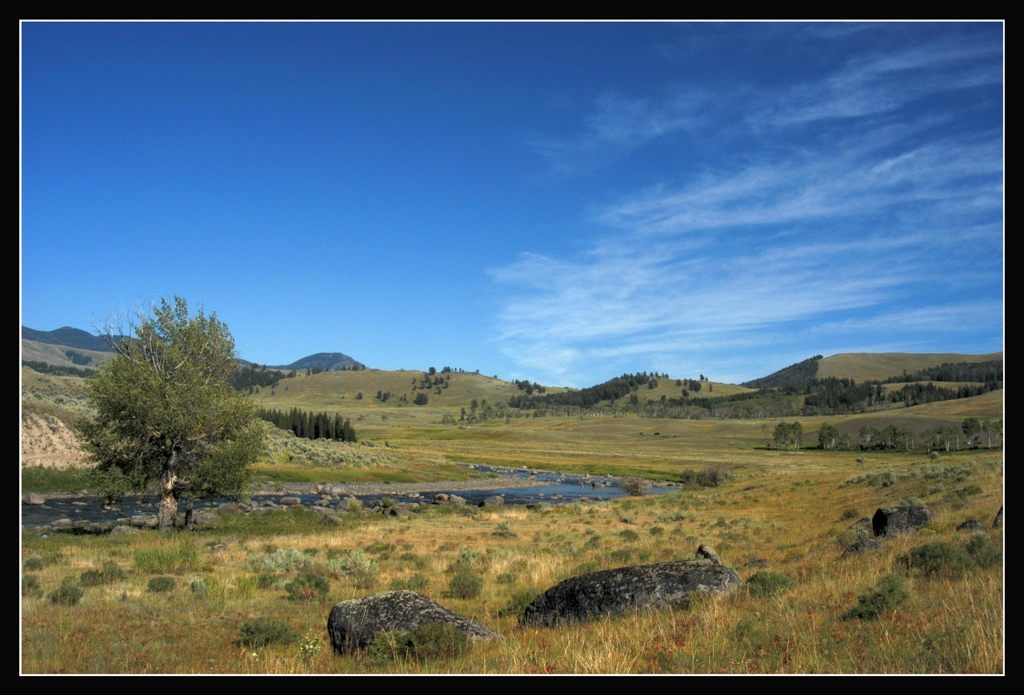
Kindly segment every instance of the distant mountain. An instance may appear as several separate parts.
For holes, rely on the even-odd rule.
[[[335,371],[357,369],[366,369],[365,365],[342,353],[317,353],[300,359],[288,365],[280,366],[272,366],[271,368],[283,370],[303,370],[317,367],[326,371]]]
[[[103,339],[83,330],[67,326],[51,331],[41,331],[22,326],[22,338],[42,343],[101,352],[115,352]]]
[[[808,359],[785,368],[765,377],[742,383],[742,386],[750,388],[783,388],[806,383],[816,376],[819,361],[823,359],[822,354]]]

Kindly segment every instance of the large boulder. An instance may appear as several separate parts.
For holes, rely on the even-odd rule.
[[[994,519],[992,528],[999,529],[1003,527],[1003,508],[1001,505],[1000,509]]]
[[[32,492],[24,493],[23,500],[23,504],[36,506],[45,504],[46,500],[45,496]]]
[[[499,507],[504,505],[504,501],[503,497],[499,496],[492,496],[485,499],[479,503],[478,507]]]
[[[502,638],[499,634],[481,624],[447,609],[423,595],[408,591],[389,591],[336,604],[329,615],[327,628],[335,653],[344,653],[366,648],[374,642],[379,635],[389,632],[407,631],[424,624],[443,623],[452,625],[464,632],[471,641],[478,642]]]
[[[526,608],[523,619],[525,624],[550,626],[596,619],[609,614],[621,614],[629,610],[657,609],[673,605],[684,605],[693,594],[732,593],[743,583],[737,572],[709,559],[690,561],[679,561],[601,571],[568,579],[549,589],[538,597]]]
[[[872,519],[872,528],[875,536],[889,536],[913,533],[931,523],[934,518],[933,512],[924,507],[900,506],[881,508],[876,511]]]

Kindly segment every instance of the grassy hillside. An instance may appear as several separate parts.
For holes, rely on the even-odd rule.
[[[1002,351],[994,353],[983,354],[939,353],[847,353],[830,356],[819,362],[816,378],[820,379],[828,377],[849,378],[859,381],[872,380],[881,380],[902,374],[905,369],[909,373],[944,363],[979,362],[1004,359]]]
[[[75,367],[81,369],[96,369],[108,360],[112,358],[115,353],[98,351],[39,342],[34,340],[22,339],[22,361],[37,361],[59,366]],[[76,364],[67,356],[66,351],[73,351],[91,359],[87,364]]]

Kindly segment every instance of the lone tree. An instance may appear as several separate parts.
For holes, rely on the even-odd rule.
[[[159,488],[159,529],[172,530],[177,516],[178,496],[187,500],[186,527],[191,525],[192,499],[241,495],[251,466],[263,452],[265,427],[258,417],[259,406],[232,388],[228,378],[237,365],[232,337],[215,313],[207,317],[202,311],[190,317],[185,299],[175,297],[173,305],[164,300],[147,314],[140,311],[128,319],[129,332],[125,336],[121,322],[109,321],[102,336],[117,353],[87,384],[89,399],[97,413],[95,421],[82,425],[85,449],[97,463],[98,482],[108,496],[119,496],[129,491],[144,492],[154,482]]]

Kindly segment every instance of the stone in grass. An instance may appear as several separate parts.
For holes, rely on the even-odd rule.
[[[686,604],[694,594],[730,594],[742,585],[742,580],[736,571],[706,558],[692,561],[679,561],[601,571],[570,578],[549,589],[534,600],[525,610],[523,620],[524,624],[549,626],[593,620],[604,616],[621,614],[631,610],[646,610]]]
[[[493,496],[485,499],[479,503],[478,507],[499,507],[504,505],[504,499],[499,496]]]
[[[999,529],[1003,527],[1003,507],[1001,506],[998,512],[995,517],[992,525],[993,529]]]
[[[515,539],[520,537],[512,531],[504,530],[499,530],[492,532],[492,536]]]
[[[842,557],[867,551],[875,551],[881,549],[882,545],[877,539],[869,538],[853,544],[846,549],[842,555]]]
[[[897,506],[877,509],[872,519],[872,527],[875,536],[889,536],[913,533],[931,523],[934,517],[933,513],[925,507],[907,506]]]
[[[131,526],[123,525],[116,525],[110,531],[110,536],[118,536],[135,534],[140,533],[139,529]]]
[[[956,529],[958,531],[972,531],[980,529],[980,523],[975,519],[968,519],[957,526]]]
[[[334,606],[328,618],[327,628],[335,653],[345,653],[369,647],[380,634],[399,631],[408,631],[419,626],[434,623],[443,623],[452,625],[464,632],[471,641],[480,642],[501,638],[501,635],[481,624],[447,609],[425,596],[411,591],[390,591],[342,602]]]

